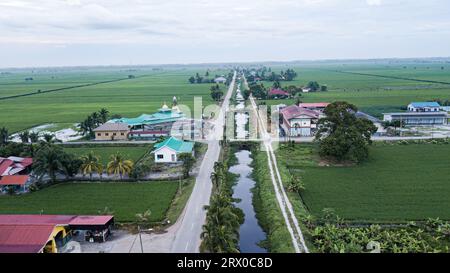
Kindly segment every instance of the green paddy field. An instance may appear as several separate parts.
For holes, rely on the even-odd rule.
[[[49,187],[30,194],[10,196],[8,195],[0,196],[0,213],[17,214],[75,214],[96,215],[100,212],[104,211],[105,207],[113,211],[117,221],[122,222],[132,222],[136,220],[135,215],[150,209],[152,213],[150,219],[155,222],[163,220],[176,194],[179,184],[178,182],[160,181],[162,182],[130,183],[94,183],[90,182],[82,183],[64,183]]]
[[[364,63],[338,64],[321,63],[298,66],[284,66],[272,67],[273,72],[293,68],[299,76],[293,81],[280,83],[284,85],[295,85],[306,86],[309,81],[317,81],[320,85],[328,85],[328,92],[303,93],[300,99],[304,102],[322,102],[347,101],[356,105],[363,111],[380,118],[384,112],[399,111],[412,101],[426,101],[436,99],[446,100],[450,99],[450,64],[446,63],[388,63],[381,63]],[[266,100],[269,105],[282,103],[291,104],[296,100]],[[266,87],[272,86],[272,82],[264,82]],[[434,81],[444,83],[436,83]]]
[[[19,131],[39,125],[49,123],[64,124],[81,122],[88,114],[106,107],[113,114],[118,114],[128,117],[134,117],[146,113],[152,113],[161,107],[164,102],[171,104],[173,96],[178,96],[178,103],[193,107],[194,96],[202,96],[204,106],[213,103],[209,91],[211,84],[189,84],[188,78],[198,72],[203,75],[207,69],[181,69],[155,70],[142,68],[134,69],[107,68],[102,69],[61,69],[14,71],[0,75],[0,108],[3,112],[0,116],[0,127],[6,126],[11,133]],[[100,83],[95,85],[53,91],[47,93],[43,91],[94,83]],[[213,70],[209,74],[226,74],[229,70]],[[7,97],[32,93],[32,95],[12,98]],[[33,81],[24,81],[28,77],[33,77]],[[128,75],[134,75],[135,78],[128,79]],[[41,89],[41,93],[35,92]]]
[[[371,147],[369,160],[358,166],[328,166],[319,164],[320,160],[317,154],[317,147],[309,144],[295,145],[295,147],[283,146],[276,152],[280,168],[286,181],[290,175],[300,176],[305,185],[305,190],[301,195],[305,205],[313,215],[320,217],[324,208],[332,208],[340,216],[348,220],[367,222],[402,222],[410,220],[425,220],[429,218],[439,218],[449,220],[450,210],[450,163],[449,159],[450,149],[450,144],[425,144],[393,145],[379,143]],[[300,199],[298,195],[293,199]]]

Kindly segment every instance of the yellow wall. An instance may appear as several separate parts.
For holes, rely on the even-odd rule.
[[[98,131],[96,132],[95,133],[95,140],[107,141],[114,140],[127,140],[128,138],[128,132],[130,131]]]
[[[63,237],[64,238],[68,235],[67,230],[62,226],[56,226],[49,237],[48,241],[45,247],[48,252],[54,253],[58,253],[58,248],[57,250],[56,242],[55,238],[57,234],[61,231],[62,231]]]

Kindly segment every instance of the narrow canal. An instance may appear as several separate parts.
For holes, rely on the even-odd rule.
[[[244,222],[240,227],[240,239],[239,246],[241,253],[263,253],[268,251],[257,244],[266,238],[266,234],[259,225],[254,208],[252,203],[253,197],[252,189],[255,185],[255,181],[250,178],[253,170],[250,166],[252,159],[248,150],[240,150],[235,155],[238,160],[238,164],[231,167],[229,171],[232,173],[239,175],[238,181],[233,188],[233,198],[241,200],[234,205],[241,209],[245,215]]]
[[[232,173],[239,175],[238,181],[233,188],[233,198],[240,200],[241,201],[235,203],[235,206],[241,209],[245,214],[244,222],[240,227],[240,237],[239,246],[241,253],[263,253],[268,251],[258,245],[261,241],[266,239],[266,235],[258,223],[252,201],[253,199],[253,195],[252,190],[255,185],[255,181],[250,178],[253,170],[251,167],[252,160],[250,151],[246,150],[240,150],[235,153],[235,155],[238,161],[237,165],[232,166],[229,170]],[[235,117],[236,125],[236,138],[244,140],[248,137],[247,124],[249,119],[248,114],[242,113],[237,113]],[[245,101],[241,93],[240,84],[238,84],[237,92],[236,93],[237,109],[245,109]]]

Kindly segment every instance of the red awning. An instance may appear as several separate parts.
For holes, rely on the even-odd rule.
[[[99,216],[78,216],[73,219],[69,222],[69,225],[85,226],[88,225],[105,225],[114,218],[112,217],[114,216],[106,215],[103,215]]]
[[[11,175],[7,176],[3,176],[0,180],[0,186],[13,185],[17,185],[22,186],[26,184],[29,179],[29,175]]]

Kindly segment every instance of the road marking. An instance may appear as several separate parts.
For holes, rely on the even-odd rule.
[[[191,229],[192,231],[194,227],[194,223],[192,223],[191,225]]]
[[[185,249],[186,252],[189,246],[189,242],[187,242]]]

